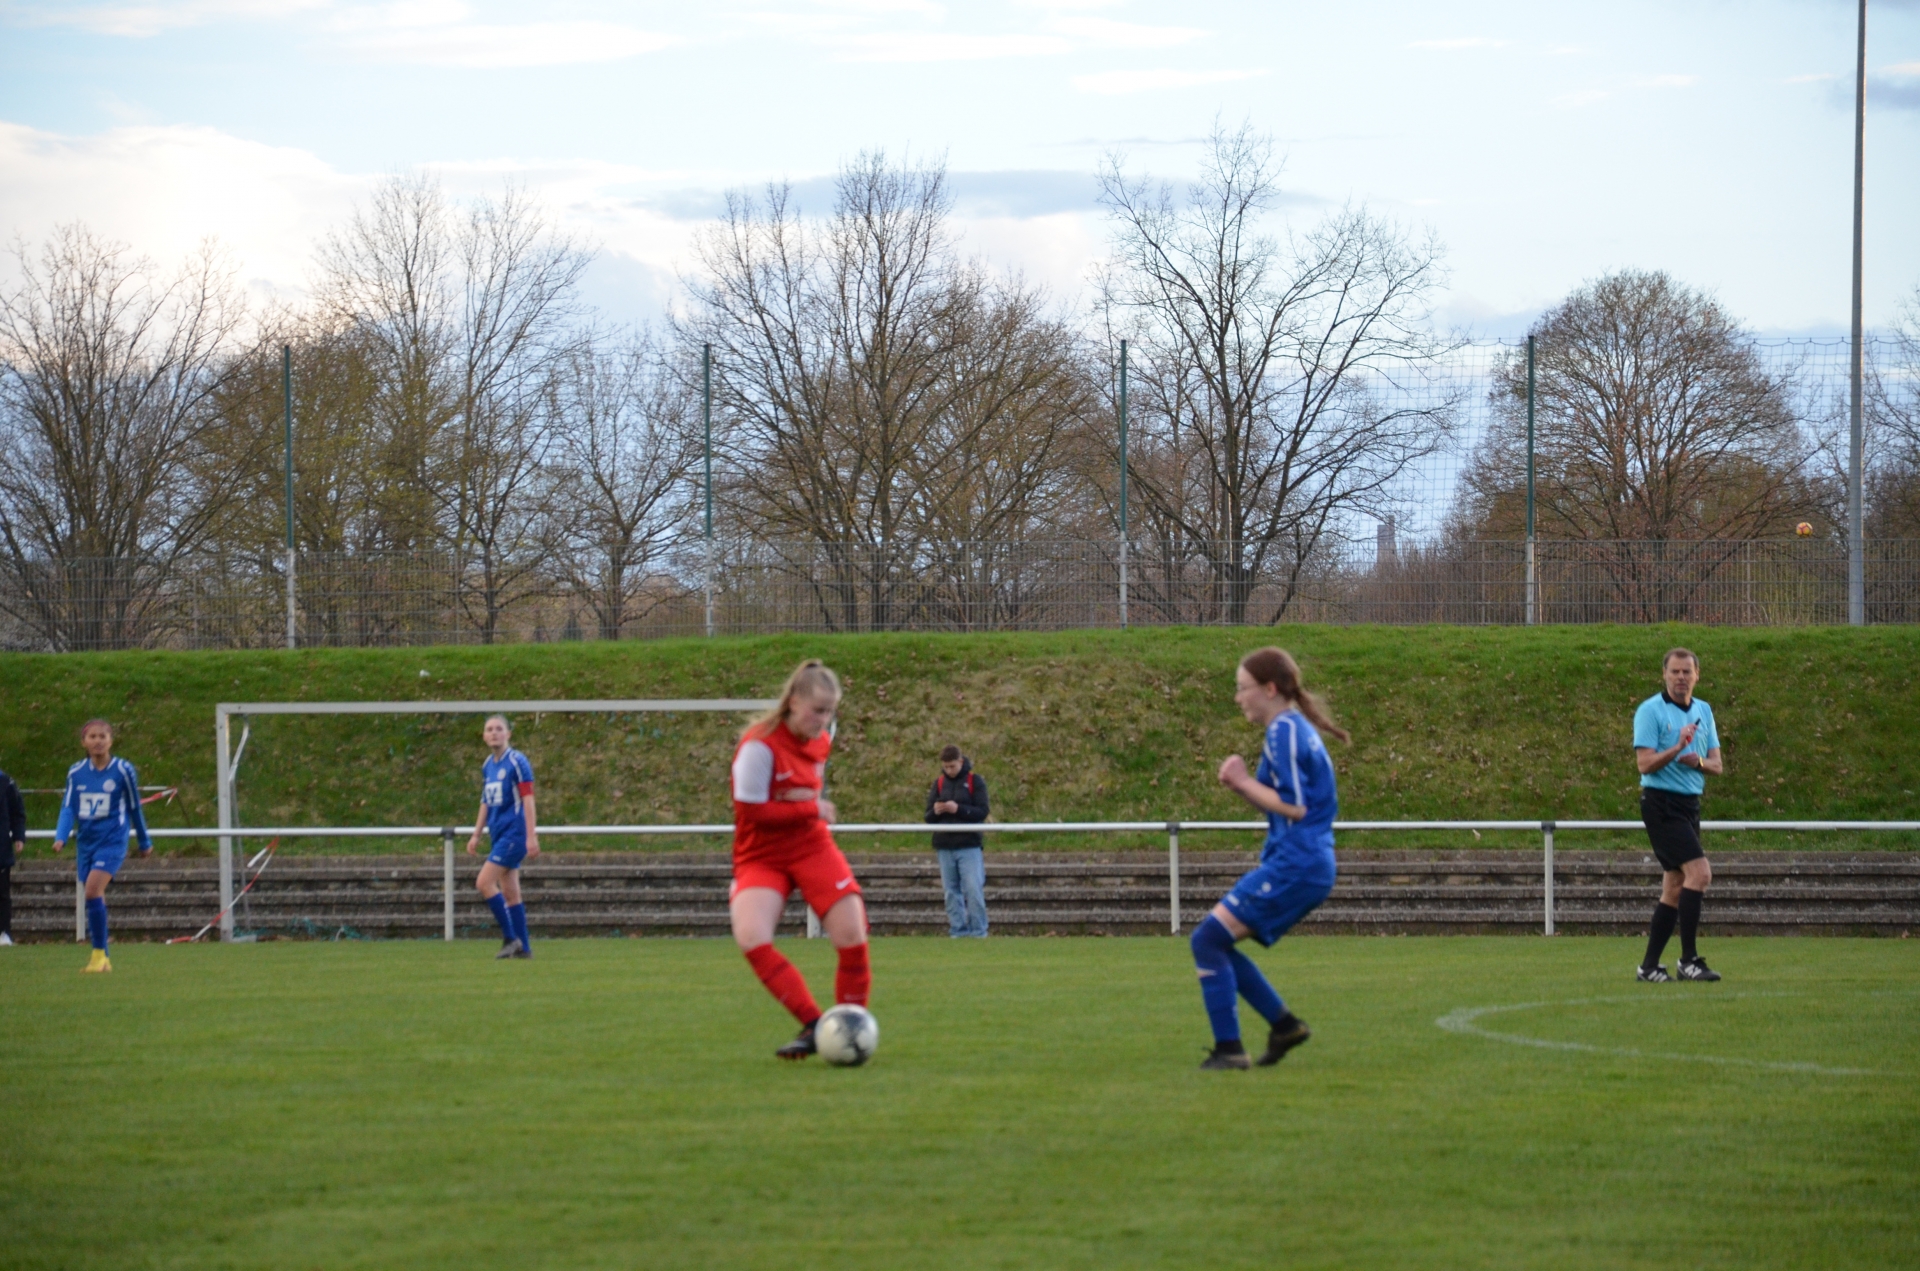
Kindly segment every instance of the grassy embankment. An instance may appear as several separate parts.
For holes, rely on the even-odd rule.
[[[817,652],[840,669],[849,687],[830,782],[847,820],[917,820],[938,745],[958,740],[992,782],[996,819],[1218,819],[1246,813],[1212,779],[1219,757],[1257,744],[1229,701],[1233,661],[1267,634],[1246,629],[974,635],[869,635],[410,649],[0,656],[0,763],[26,787],[56,787],[78,751],[73,728],[90,714],[113,716],[145,782],[179,785],[179,800],[152,812],[155,825],[213,824],[212,715],[217,700],[760,696],[772,693],[796,659]],[[1658,653],[1681,641],[1700,650],[1731,768],[1711,789],[1710,817],[1906,819],[1920,810],[1920,631],[1911,628],[1760,630],[1613,627],[1512,629],[1289,627],[1277,633],[1355,735],[1352,748],[1335,746],[1347,818],[1618,818],[1636,815],[1628,736],[1632,706],[1655,689]],[[477,718],[266,719],[254,731],[241,781],[242,821],[256,825],[471,822],[480,752]],[[725,774],[738,721],[730,718],[550,716],[517,721],[516,741],[538,767],[546,823],[725,821]],[[1742,836],[1725,847],[1839,847],[1835,837]],[[28,803],[35,826],[49,826],[58,799],[35,795]],[[1410,836],[1350,836],[1346,846],[1412,846]],[[1877,836],[1845,846],[1913,847],[1912,837]],[[1474,846],[1473,841],[1434,835],[1423,846]],[[1599,846],[1597,836],[1563,837],[1562,847]]]

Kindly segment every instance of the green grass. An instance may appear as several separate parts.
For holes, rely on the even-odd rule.
[[[1920,789],[1920,629],[1555,627],[1534,629],[1291,627],[1279,631],[1192,629],[977,635],[866,635],[413,649],[0,656],[0,764],[27,786],[56,787],[78,752],[73,729],[90,714],[109,714],[124,726],[120,749],[150,781],[180,785],[179,802],[155,811],[155,824],[212,824],[212,715],[218,700],[769,695],[800,656],[822,654],[841,670],[849,687],[831,779],[845,817],[862,820],[917,819],[938,746],[960,741],[991,780],[998,819],[1222,819],[1246,812],[1212,780],[1220,757],[1256,744],[1229,701],[1237,656],[1266,638],[1284,641],[1356,736],[1352,748],[1335,748],[1348,818],[1615,818],[1636,816],[1629,736],[1632,706],[1656,689],[1660,652],[1682,641],[1700,650],[1731,769],[1712,785],[1709,816],[1764,818],[1913,819]],[[249,824],[437,824],[473,817],[480,722],[469,716],[264,720],[254,733],[241,783],[242,816]],[[725,821],[725,774],[737,719],[551,717],[519,720],[516,741],[539,767],[543,819],[551,823]],[[1834,839],[1770,837],[1730,846],[1835,846]],[[56,800],[40,796],[29,808],[38,825],[49,824]]]
[[[1183,943],[1149,938],[965,942],[883,939],[874,951],[882,1049],[866,1070],[780,1065],[769,1053],[792,1027],[724,941],[545,941],[534,963],[494,964],[484,942],[119,948],[111,977],[81,977],[82,950],[45,946],[8,950],[0,1006],[0,1263],[13,1268],[964,1267],[1911,1268],[1920,1249],[1920,944],[1810,938],[1713,942],[1723,985],[1635,986],[1636,945],[1617,939],[1301,938],[1260,957],[1316,1036],[1275,1071],[1197,1072],[1205,1028]],[[1435,1019],[1464,1006],[1547,1004],[1478,1021],[1497,1031],[1645,1051],[1871,1070],[1852,1076],[1524,1046],[1440,1030]],[[788,945],[817,988],[828,980],[830,949]]]

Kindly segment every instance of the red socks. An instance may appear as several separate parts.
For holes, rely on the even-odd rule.
[[[788,1009],[803,1026],[811,1025],[821,1014],[800,972],[769,943],[746,951],[745,955],[756,974],[770,993]],[[845,962],[843,953],[842,973],[844,977]]]
[[[835,983],[836,1002],[840,1004],[854,1004],[864,1006],[868,1003],[871,985],[871,974],[867,943],[838,949],[839,957]]]

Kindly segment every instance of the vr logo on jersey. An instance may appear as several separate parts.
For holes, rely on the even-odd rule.
[[[106,817],[109,813],[111,805],[111,795],[107,793],[82,792],[79,797],[79,815],[81,819],[98,819]]]
[[[503,792],[503,781],[486,781],[483,788],[483,801],[489,806],[499,807],[504,803]]]

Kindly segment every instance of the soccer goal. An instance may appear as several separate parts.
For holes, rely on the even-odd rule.
[[[256,718],[279,716],[482,715],[502,714],[511,718],[559,714],[637,715],[695,713],[743,714],[764,711],[776,703],[766,699],[725,698],[717,699],[577,699],[441,701],[230,702],[217,704],[215,724],[219,878],[219,930],[222,941],[235,937],[236,846],[246,835],[261,836],[261,829],[237,825],[238,779]],[[444,837],[449,846],[446,851],[449,939],[452,931],[452,839],[442,826],[394,826],[365,832],[401,836],[428,834]],[[236,720],[239,725],[238,739],[233,735]]]

